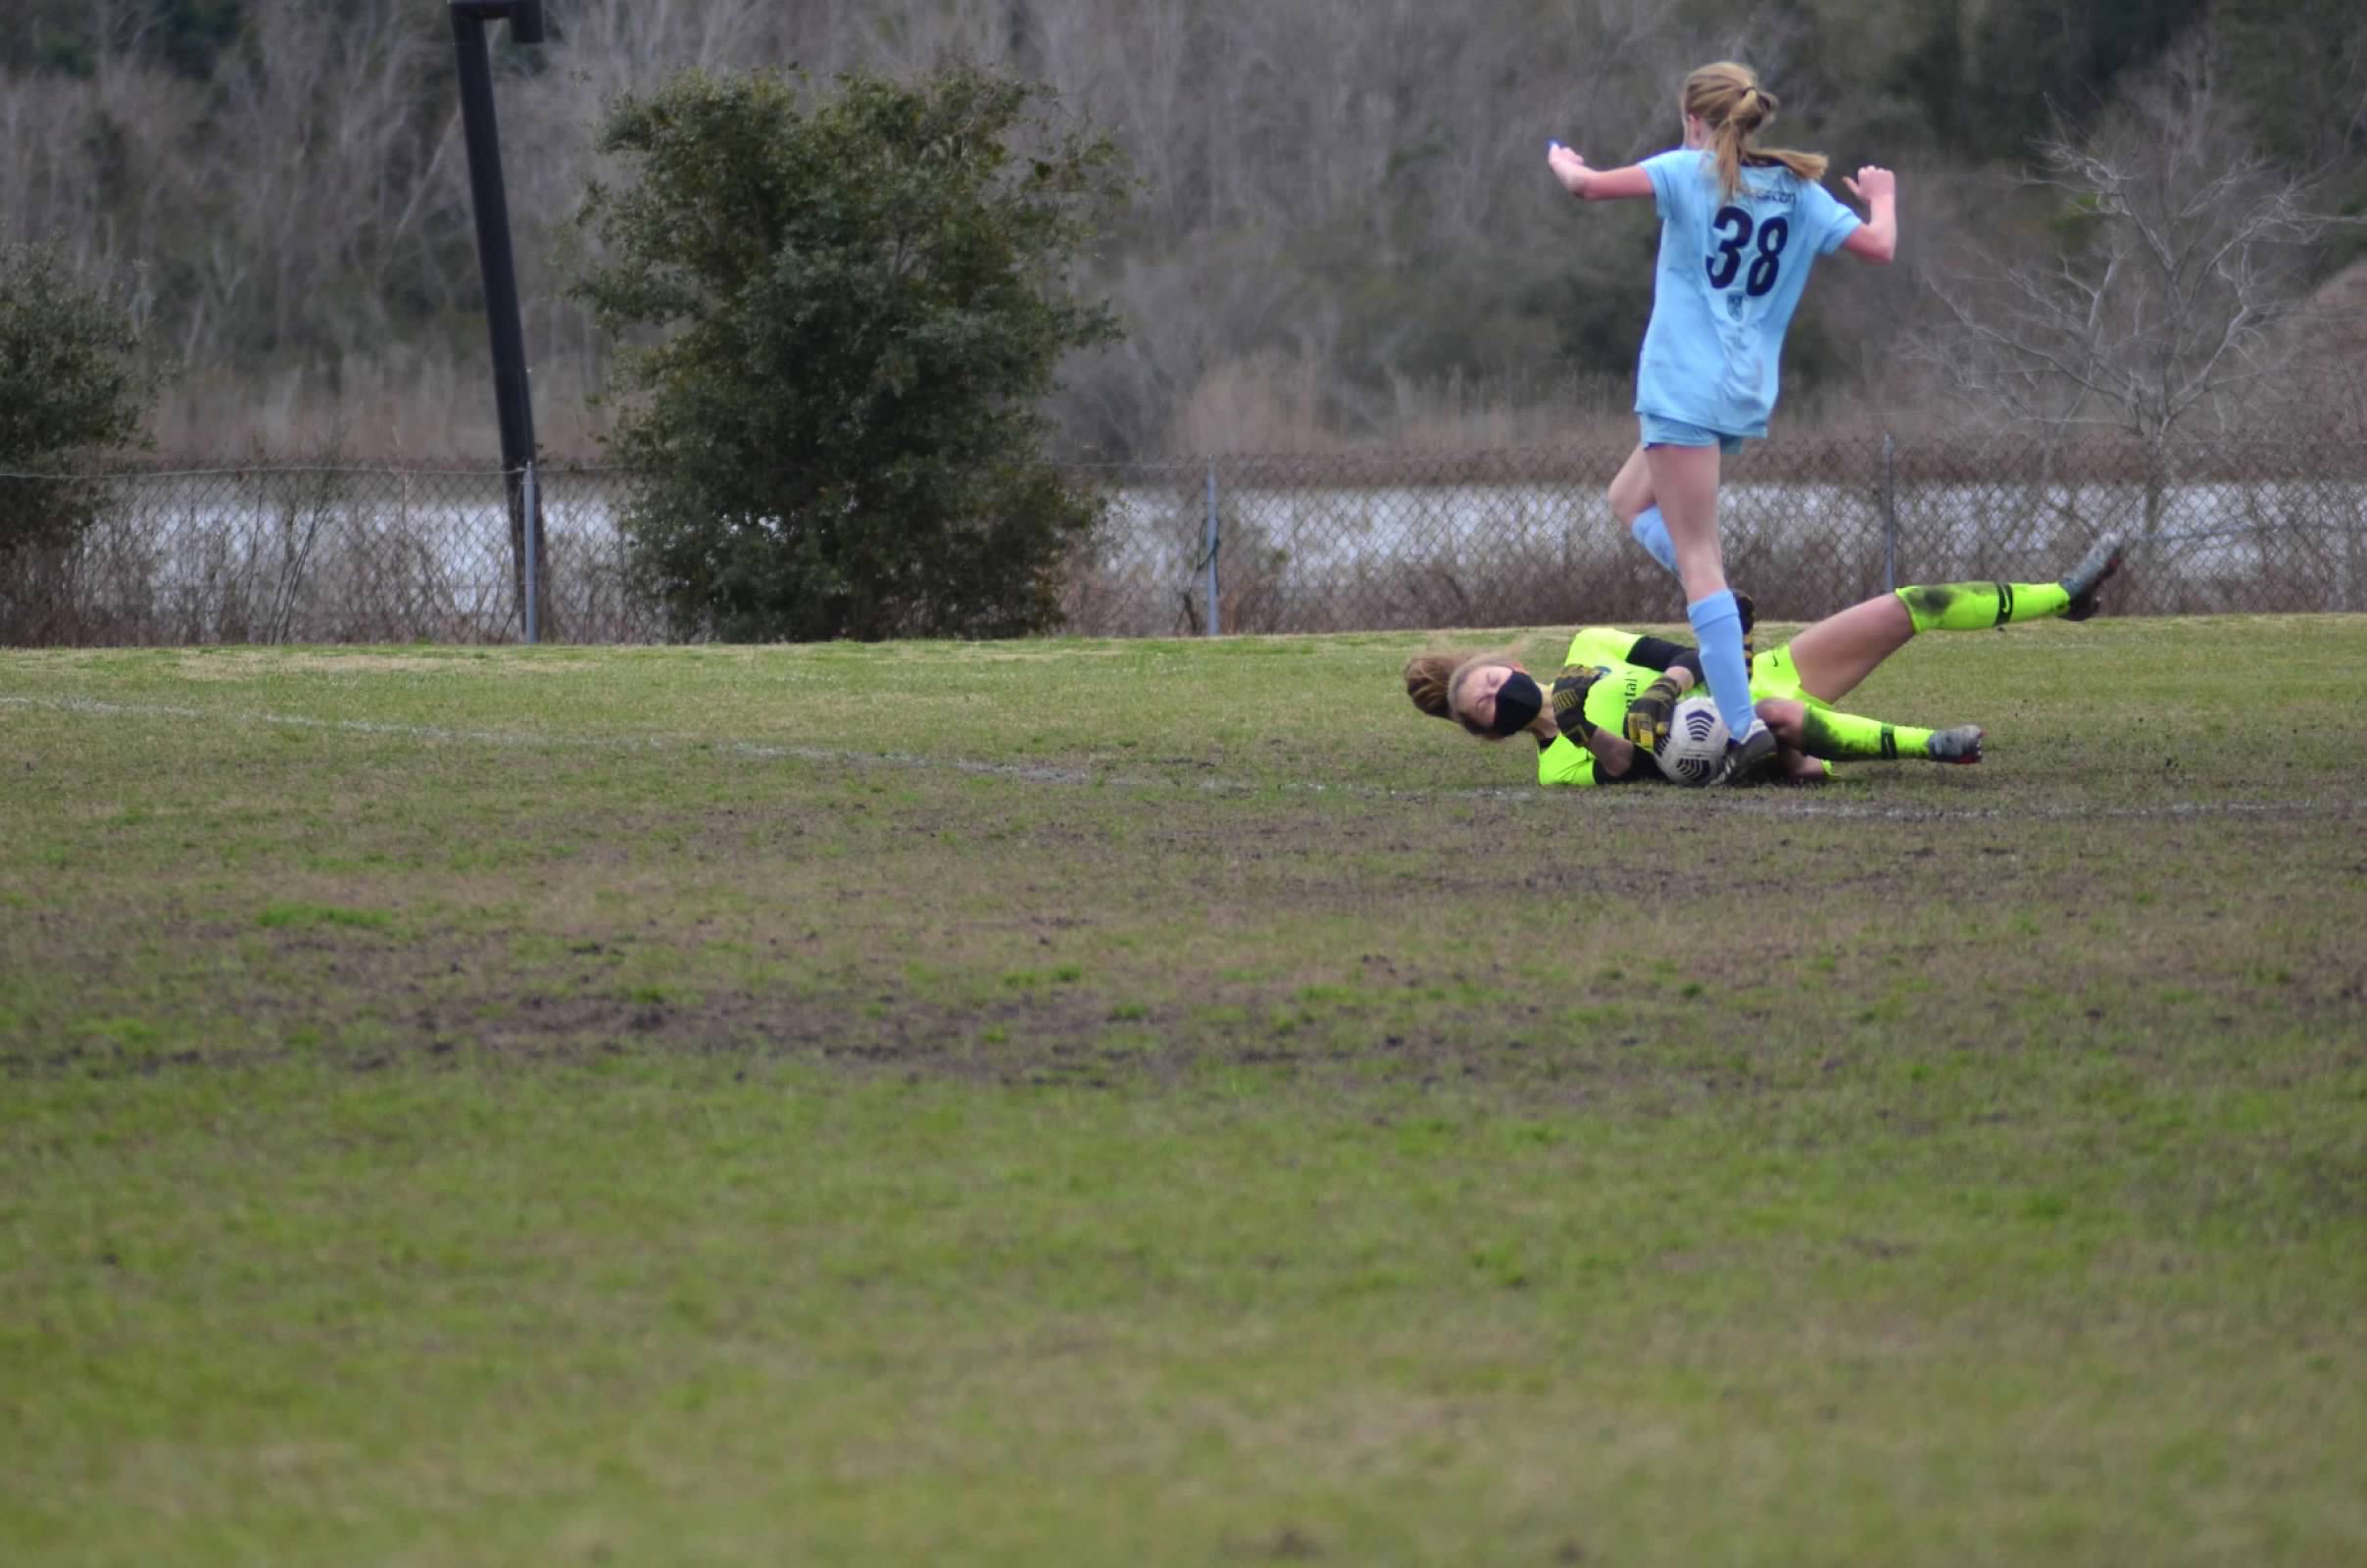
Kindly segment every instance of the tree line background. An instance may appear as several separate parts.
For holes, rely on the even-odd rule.
[[[1907,266],[1811,289],[1788,352],[1786,416],[1795,423],[1951,418],[1950,382],[1929,349],[1949,318],[1943,283],[1971,266],[2046,268],[2079,224],[2061,190],[2019,180],[2037,140],[2126,115],[2171,58],[2202,59],[2212,89],[2203,142],[2312,185],[2322,211],[2367,212],[2367,11],[2352,0],[551,0],[549,45],[500,53],[500,101],[542,441],[554,455],[595,456],[615,345],[567,286],[601,257],[581,209],[603,105],[691,66],[912,73],[962,58],[1051,84],[1075,120],[1114,139],[1138,182],[1135,201],[1086,271],[1114,307],[1124,338],[1072,361],[1052,412],[1072,455],[1113,457],[1370,442],[1470,447],[1539,439],[1622,416],[1649,303],[1655,229],[1646,203],[1583,210],[1562,197],[1542,163],[1550,135],[1609,166],[1676,141],[1675,87],[1689,67],[1721,56],[1751,61],[1785,104],[1771,140],[1900,171]],[[412,0],[13,0],[0,50],[0,239],[55,238],[77,267],[126,286],[151,350],[178,367],[153,422],[167,452],[222,456],[337,446],[348,455],[488,457],[497,451],[446,7]],[[2362,250],[2354,229],[2287,246],[2292,285],[2334,296]]]

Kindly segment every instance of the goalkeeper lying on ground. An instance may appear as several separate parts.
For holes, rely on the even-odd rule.
[[[2053,584],[1966,583],[1908,587],[1861,603],[1805,628],[1786,646],[1759,654],[1751,661],[1751,689],[1758,714],[1777,735],[1781,751],[1772,778],[1821,782],[1831,760],[1913,759],[1961,763],[1981,761],[1984,731],[1975,724],[1934,731],[1851,715],[1833,709],[1887,658],[1921,631],[1983,629],[2049,616],[2085,621],[2097,610],[2097,591],[2122,564],[2118,544],[2106,538],[2066,577]],[[1648,754],[1664,739],[1675,702],[1701,679],[1698,651],[1686,646],[1603,626],[1579,630],[1550,695],[1515,662],[1502,655],[1421,654],[1403,672],[1408,697],[1423,714],[1453,720],[1483,740],[1527,732],[1538,740],[1541,784],[1574,786],[1667,780]]]

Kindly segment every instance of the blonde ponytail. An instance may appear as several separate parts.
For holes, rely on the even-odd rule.
[[[1744,168],[1781,167],[1808,183],[1821,183],[1829,164],[1824,155],[1751,146],[1751,138],[1773,122],[1780,103],[1776,96],[1758,85],[1754,72],[1739,63],[1719,62],[1700,69],[1688,75],[1683,92],[1684,113],[1702,122],[1710,133],[1710,148],[1716,163],[1722,201],[1732,201],[1742,188]]]

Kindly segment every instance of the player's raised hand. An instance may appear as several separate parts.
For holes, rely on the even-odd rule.
[[[1869,207],[1878,199],[1893,199],[1896,191],[1896,176],[1892,171],[1878,166],[1867,166],[1860,169],[1854,177],[1845,177],[1845,183],[1850,192]]]
[[[1599,172],[1587,165],[1582,155],[1555,140],[1549,143],[1549,165],[1557,178],[1572,195],[1584,197]]]

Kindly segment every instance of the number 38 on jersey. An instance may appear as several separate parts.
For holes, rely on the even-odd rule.
[[[1739,206],[1724,206],[1711,221],[1712,249],[1704,260],[1711,288],[1726,291],[1741,277],[1746,295],[1752,298],[1762,297],[1774,288],[1780,275],[1781,258],[1789,238],[1790,224],[1784,217],[1773,217],[1755,225],[1751,214]]]

